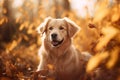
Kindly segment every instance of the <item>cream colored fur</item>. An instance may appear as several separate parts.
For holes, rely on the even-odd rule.
[[[42,34],[42,43],[41,47],[39,51],[40,59],[40,63],[38,67],[38,71],[46,69],[52,70],[51,75],[55,77],[56,80],[83,80],[83,79],[85,76],[85,65],[88,59],[87,59],[88,57],[80,53],[74,46],[72,42],[72,39],[76,32],[80,30],[79,29],[80,27],[74,23],[74,22],[67,18],[59,19],[55,19],[48,17],[50,18],[46,18],[44,22],[37,28],[39,29],[37,29],[40,34]],[[57,38],[58,42],[59,40],[63,40],[63,42],[57,46],[52,46],[51,41],[51,34],[54,33],[58,34]],[[51,65],[53,67],[51,67],[47,65]],[[61,26],[62,28],[62,29],[60,28]]]

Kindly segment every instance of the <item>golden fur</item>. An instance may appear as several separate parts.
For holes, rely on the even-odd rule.
[[[50,18],[46,18],[44,22],[37,28],[39,29],[37,29],[40,34],[42,34],[42,43],[41,47],[39,51],[40,59],[40,63],[38,67],[38,71],[46,69],[49,69],[51,72],[51,76],[52,74],[55,78],[55,80],[83,80],[85,73],[85,65],[88,59],[86,58],[88,57],[82,54],[73,46],[72,42],[72,38],[79,29],[79,26],[74,23],[74,22],[67,18],[59,19],[55,19],[48,17]],[[53,37],[50,36],[53,34],[57,34],[56,42],[53,41]],[[59,44],[57,43],[61,41],[61,43]]]

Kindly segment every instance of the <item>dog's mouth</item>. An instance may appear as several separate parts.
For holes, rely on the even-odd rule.
[[[55,46],[56,46],[60,45],[63,41],[65,39],[60,40],[62,41],[54,40],[52,41],[52,45]]]

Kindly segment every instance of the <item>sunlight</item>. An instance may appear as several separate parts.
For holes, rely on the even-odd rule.
[[[80,0],[82,1],[76,0],[71,0],[71,7],[77,14],[79,16],[83,17],[83,18],[87,16],[88,15],[92,17],[93,17],[95,9],[95,2],[96,4],[97,0]]]
[[[14,0],[13,3],[12,7],[16,8],[22,6],[22,5],[24,2],[24,0]]]

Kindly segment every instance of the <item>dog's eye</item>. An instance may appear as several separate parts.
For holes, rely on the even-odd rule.
[[[52,30],[53,28],[54,27],[49,27],[49,30]]]
[[[61,30],[65,29],[61,26],[58,28]]]

